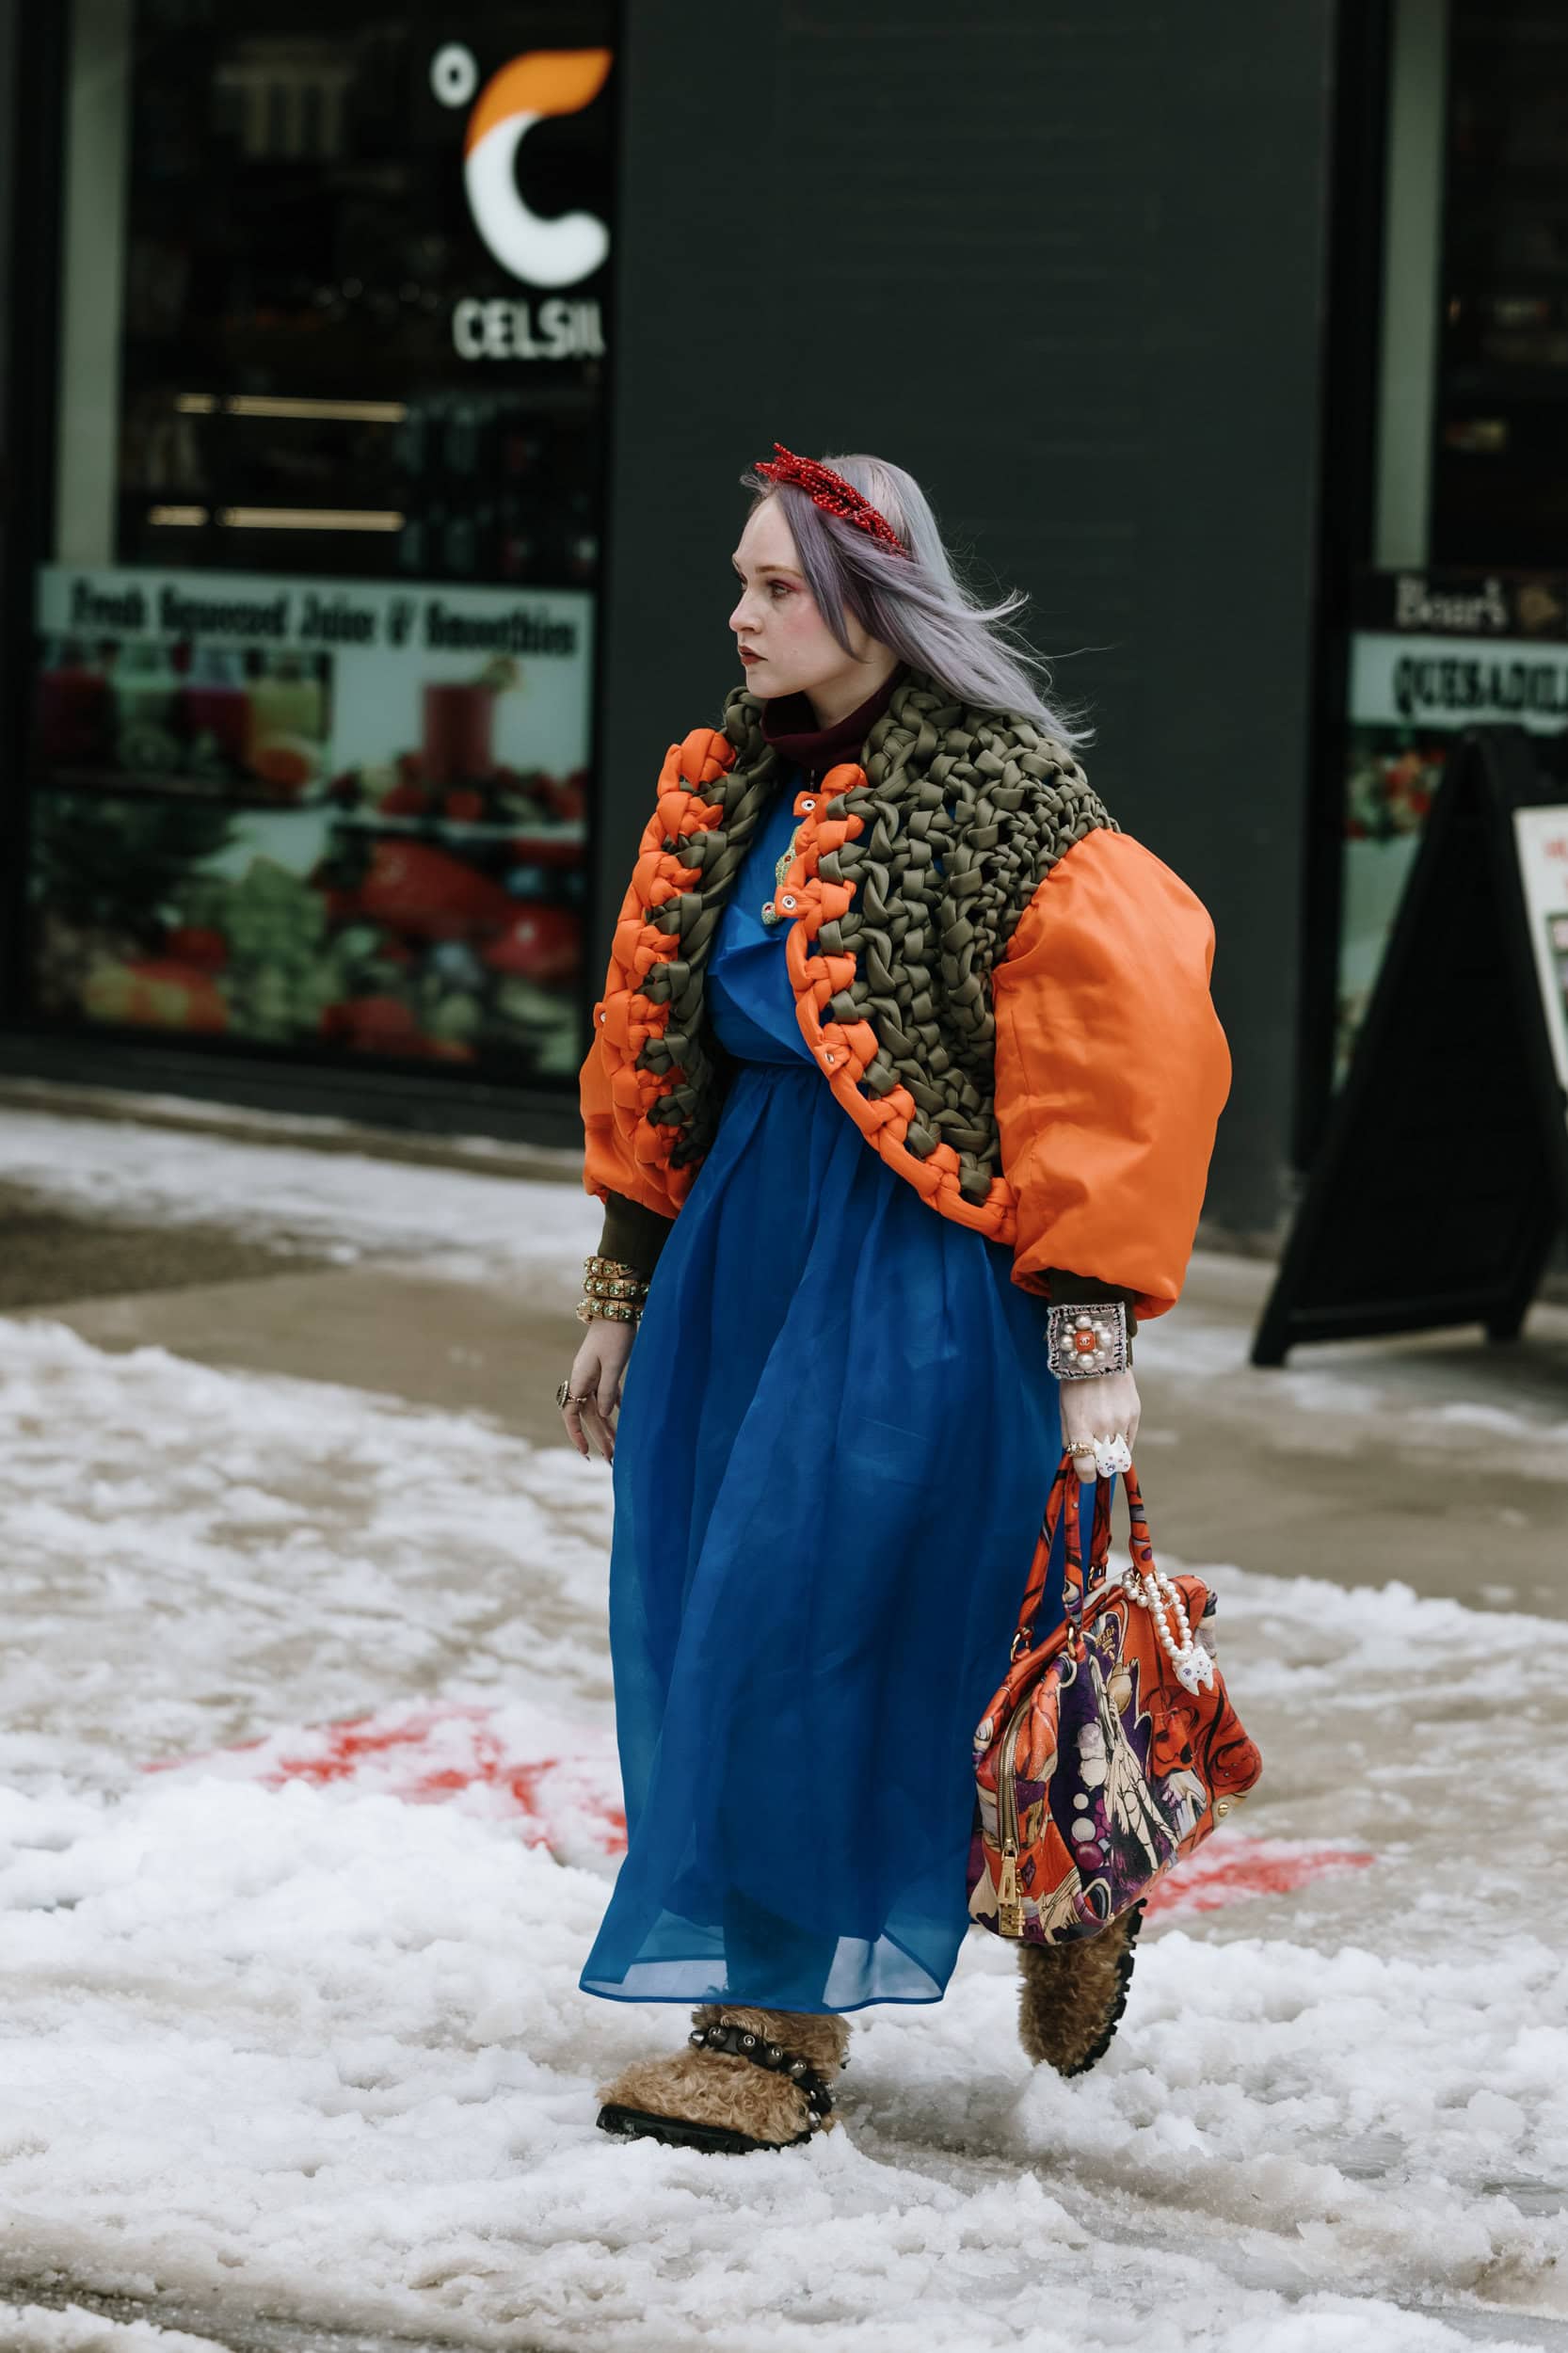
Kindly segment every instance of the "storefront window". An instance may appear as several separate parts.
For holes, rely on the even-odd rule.
[[[493,1080],[569,1080],[580,1058],[594,626],[600,546],[616,24],[608,0],[390,7],[382,0],[74,0],[69,102],[55,542],[38,576],[29,967],[36,1016],[64,1027],[163,1033],[322,1060],[378,1058]]]
[[[1545,0],[1395,0],[1391,20],[1374,564],[1356,584],[1351,648],[1336,1069],[1346,1068],[1453,736],[1464,725],[1506,720],[1544,734],[1568,726],[1568,16]]]
[[[1454,0],[1451,33],[1441,337],[1438,354],[1431,558],[1444,567],[1504,567],[1562,570],[1568,564],[1568,14],[1553,0],[1500,6],[1494,0]]]

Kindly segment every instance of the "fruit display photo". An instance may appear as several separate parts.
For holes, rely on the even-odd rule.
[[[108,636],[84,641],[66,636],[41,640],[36,683],[35,746],[40,771],[58,782],[95,785],[133,783],[287,806],[319,795],[327,780],[330,663],[326,655]]]
[[[578,1064],[588,809],[589,599],[488,591],[392,592],[372,588],[335,619],[359,641],[328,651],[285,643],[259,652],[187,639],[46,635],[40,666],[30,881],[34,1007],[48,1022],[187,1035],[207,1045],[294,1050],[317,1060],[373,1058],[504,1080],[571,1080]],[[181,702],[185,679],[210,682],[225,672],[313,698],[266,701],[190,765],[207,706]],[[242,765],[239,748],[264,740],[315,742],[315,756],[297,784]],[[179,608],[138,575],[135,606],[120,575],[99,589],[104,603],[155,620]],[[268,580],[264,610],[272,629],[322,615],[318,594],[300,598],[296,616]],[[110,681],[156,679],[156,712],[124,707]],[[221,606],[234,628],[248,626],[253,607],[231,593]]]

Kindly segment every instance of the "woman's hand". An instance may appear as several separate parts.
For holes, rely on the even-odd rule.
[[[625,1369],[638,1325],[619,1318],[596,1317],[589,1321],[568,1377],[568,1403],[561,1409],[570,1443],[587,1460],[592,1437],[605,1461],[613,1462],[614,1433],[611,1417],[617,1409]]]
[[[1062,1380],[1059,1387],[1064,1447],[1094,1439],[1108,1440],[1119,1433],[1132,1450],[1142,1411],[1133,1372],[1128,1370]],[[1086,1453],[1074,1456],[1074,1466],[1081,1481],[1093,1481],[1097,1475],[1094,1455]]]

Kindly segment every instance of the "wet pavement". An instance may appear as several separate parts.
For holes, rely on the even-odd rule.
[[[1177,1310],[1144,1325],[1134,1349],[1144,1414],[1137,1452],[1151,1520],[1169,1549],[1184,1557],[1367,1583],[1403,1579],[1417,1593],[1551,1615],[1568,1614],[1568,1307],[1538,1303],[1518,1340],[1497,1347],[1475,1330],[1298,1348],[1285,1369],[1255,1369],[1246,1353],[1273,1273],[1268,1261],[1198,1252]],[[45,1315],[107,1350],[152,1344],[207,1365],[330,1381],[486,1417],[537,1444],[562,1435],[552,1393],[582,1337],[571,1312],[577,1263],[511,1272],[461,1250],[368,1252],[339,1265],[305,1238],[265,1240],[218,1225],[163,1228],[56,1213],[30,1189],[0,1185],[1,1303],[13,1313]]]

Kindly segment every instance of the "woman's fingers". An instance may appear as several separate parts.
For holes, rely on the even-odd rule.
[[[578,1452],[585,1457],[589,1450],[585,1435],[583,1430],[579,1405],[569,1397],[561,1409],[564,1422],[571,1444]]]
[[[584,1399],[582,1408],[583,1422],[599,1454],[606,1461],[612,1460],[613,1441],[606,1420],[600,1411],[597,1395]]]
[[[614,1368],[606,1368],[592,1397],[584,1399],[584,1420],[592,1432],[598,1449],[608,1464],[615,1462],[615,1421],[609,1418],[615,1414],[615,1402],[621,1387],[621,1378]]]
[[[568,1400],[561,1410],[571,1444],[586,1459],[595,1450],[607,1462],[614,1460],[615,1421],[625,1369],[636,1328],[618,1321],[598,1320],[598,1329],[584,1342],[567,1383]]]
[[[568,1434],[574,1448],[586,1460],[591,1454],[590,1437],[594,1433],[595,1396],[602,1376],[602,1369],[596,1352],[585,1344],[574,1361],[567,1381],[567,1401],[561,1409]]]
[[[607,1364],[601,1372],[593,1408],[596,1414],[601,1435],[601,1450],[607,1462],[614,1460],[614,1433],[613,1417],[617,1402],[621,1381],[620,1369]]]
[[[1064,1445],[1106,1448],[1120,1438],[1129,1454],[1136,1436],[1142,1408],[1131,1372],[1121,1372],[1063,1382],[1060,1394]],[[1093,1450],[1074,1453],[1073,1465],[1080,1481],[1087,1484],[1100,1475],[1100,1465]]]

